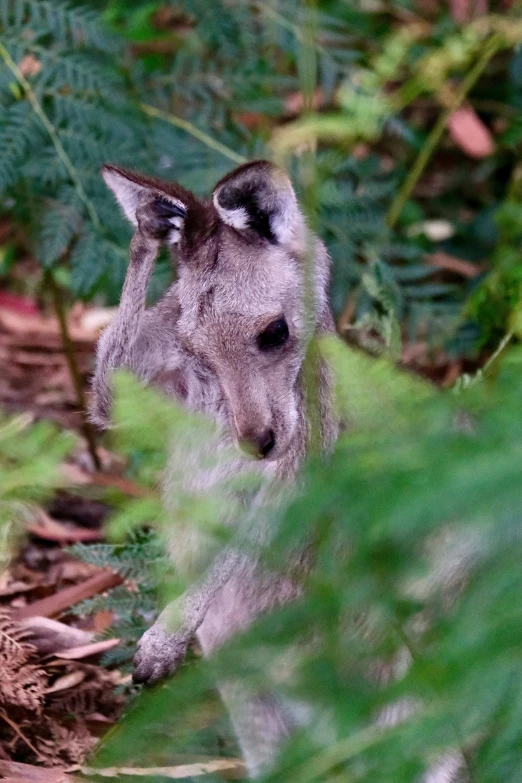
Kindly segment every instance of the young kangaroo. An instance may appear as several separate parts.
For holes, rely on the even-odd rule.
[[[93,388],[92,420],[102,428],[108,425],[111,401],[110,374],[114,368],[127,368],[145,383],[154,383],[192,409],[210,415],[222,430],[216,450],[229,441],[238,446],[237,456],[229,460],[226,470],[232,475],[257,458],[257,469],[271,481],[291,482],[304,458],[310,437],[302,369],[307,346],[314,336],[335,331],[328,301],[329,258],[323,244],[308,230],[287,175],[269,162],[258,161],[241,166],[216,184],[211,201],[202,201],[178,185],[157,180],[106,165],[102,176],[136,230],[131,242],[130,263],[117,316],[100,337]],[[191,639],[196,633],[205,656],[270,608],[295,598],[299,588],[287,578],[263,571],[252,554],[247,556],[229,547],[210,568],[206,578],[165,611],[140,642],[135,661],[135,681],[149,684],[176,670],[184,658]],[[245,694],[234,682],[221,687],[251,774],[257,774],[273,759],[279,745],[295,725],[291,710],[274,696]],[[174,249],[179,278],[153,308],[145,309],[147,287],[161,242]],[[331,407],[327,368],[319,362],[317,378],[321,443],[325,449],[336,439],[337,425]],[[181,570],[197,557],[198,536],[187,536],[187,542],[172,542],[170,553]],[[172,506],[172,488],[166,480],[165,501]],[[304,298],[314,300],[314,312],[305,312]],[[305,297],[306,284],[313,288],[313,297]]]

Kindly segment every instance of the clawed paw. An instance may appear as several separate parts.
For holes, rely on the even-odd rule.
[[[134,666],[133,681],[137,684],[143,684],[147,686],[152,686],[165,677],[174,674],[186,657],[190,639],[184,633],[169,633],[156,624],[146,632],[138,643],[138,650],[134,659]]]

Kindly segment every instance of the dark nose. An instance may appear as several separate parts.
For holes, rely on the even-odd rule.
[[[275,445],[275,436],[273,430],[267,430],[262,436],[259,440],[258,444],[259,452],[263,458],[267,457],[273,449]]]
[[[241,439],[240,444],[242,449],[260,459],[263,459],[267,457],[273,449],[275,445],[275,435],[272,429],[259,433],[251,434]]]

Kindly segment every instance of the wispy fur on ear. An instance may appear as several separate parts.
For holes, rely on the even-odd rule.
[[[287,175],[278,167],[267,161],[255,161],[241,166],[222,179],[215,187],[213,195],[213,203],[223,222],[239,231],[252,230],[272,244],[291,244],[302,238],[304,227],[304,219],[299,209],[294,191]]]
[[[106,184],[113,192],[127,219],[134,225],[138,223],[136,213],[142,196],[147,193],[158,198],[158,208],[161,213],[161,218],[171,227],[168,233],[167,244],[177,244],[180,240],[188,208],[195,199],[193,195],[174,183],[169,183],[158,180],[111,165],[105,165],[102,170],[102,175]]]

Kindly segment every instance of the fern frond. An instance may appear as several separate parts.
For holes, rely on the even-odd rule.
[[[18,180],[21,165],[30,146],[42,136],[36,126],[35,119],[29,106],[24,102],[18,102],[4,109],[0,117],[0,148],[2,152],[0,156],[0,190],[6,189]]]
[[[37,713],[41,711],[48,678],[44,671],[30,661],[35,651],[34,647],[26,642],[27,632],[11,619],[10,614],[3,610],[0,614],[0,706],[10,708],[14,706],[23,707]]]
[[[124,87],[122,77],[113,69],[107,68],[106,63],[102,62],[90,53],[72,50],[56,56],[54,52],[52,57],[48,55],[39,78],[41,89],[56,95],[64,95],[65,91],[70,91],[74,94],[85,94],[91,98],[99,96],[111,100],[115,100]]]
[[[70,203],[55,202],[44,214],[39,239],[37,246],[39,259],[45,267],[49,267],[57,261],[68,249],[80,226],[81,214],[77,207]]]
[[[26,27],[31,28],[41,37],[51,34],[56,42],[65,47],[79,45],[85,47],[90,47],[104,51],[110,51],[116,42],[114,36],[110,36],[100,23],[99,15],[95,10],[85,7],[75,6],[61,0],[2,0],[0,7],[0,22],[7,33],[18,31]]]
[[[94,288],[106,271],[106,258],[100,255],[100,237],[93,231],[85,228],[84,231],[76,243],[72,251],[70,260],[72,269],[71,280],[71,286],[76,295],[81,296],[87,296]]]

